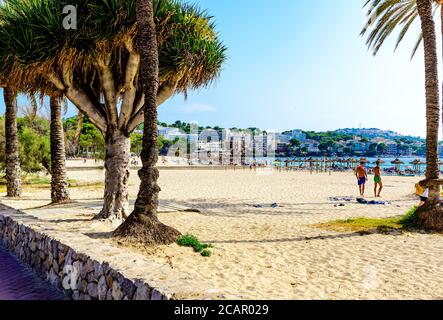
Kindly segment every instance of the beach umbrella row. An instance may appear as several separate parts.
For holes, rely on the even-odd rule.
[[[284,163],[286,167],[296,164],[308,164],[312,168],[314,165],[319,166],[323,166],[326,168],[328,164],[333,165],[331,166],[337,165],[348,168],[362,162],[367,163],[371,162],[365,158],[328,158],[320,159],[309,157],[310,158],[289,159],[283,160],[278,159],[273,163],[280,166]],[[415,172],[421,172],[421,166],[425,165],[427,164],[419,159],[417,159],[409,163],[413,166]],[[406,163],[399,158],[397,158],[390,162],[398,170]],[[379,162],[380,164],[384,164],[387,162],[383,159],[379,159],[373,163]],[[438,164],[443,166],[443,161]]]

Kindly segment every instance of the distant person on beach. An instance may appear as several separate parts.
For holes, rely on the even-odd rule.
[[[416,184],[416,194],[419,196],[420,200],[419,207],[421,207],[425,205],[429,197],[429,188],[424,185],[423,182],[420,182]]]
[[[363,161],[361,161],[359,166],[356,168],[355,172],[357,179],[358,184],[361,197],[362,196],[364,196],[365,189],[365,185],[367,180],[367,171],[365,167],[365,162]]]
[[[376,162],[376,166],[374,169],[374,191],[375,197],[379,197],[381,196],[381,192],[383,188],[383,185],[381,175],[381,171],[380,162],[378,159]],[[377,187],[379,187],[378,189],[378,193],[377,191]]]

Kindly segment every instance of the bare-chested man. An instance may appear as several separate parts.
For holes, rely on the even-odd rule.
[[[367,171],[365,167],[365,163],[363,160],[357,168],[356,167],[355,173],[357,178],[360,194],[362,196],[364,196],[365,189],[365,185],[367,180]]]
[[[381,192],[383,188],[383,185],[381,175],[381,171],[380,162],[378,159],[376,162],[376,166],[374,169],[374,191],[375,197],[379,197],[381,196]],[[378,189],[378,193],[377,191],[377,187],[379,187]]]

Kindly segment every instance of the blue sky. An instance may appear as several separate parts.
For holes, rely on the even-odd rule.
[[[218,80],[211,87],[191,92],[187,100],[182,96],[175,97],[160,107],[159,119],[166,122],[183,121],[196,121],[201,125],[217,125],[225,127],[257,127],[281,131],[296,128],[308,130],[330,130],[347,127],[374,127],[393,130],[405,134],[425,136],[423,55],[421,49],[414,60],[410,60],[411,49],[418,34],[418,25],[394,55],[394,42],[387,43],[375,59],[366,47],[365,39],[359,36],[365,15],[362,5],[363,1],[333,0],[302,1],[298,0],[198,0],[197,3],[215,17],[217,28],[228,50],[229,58]],[[5,110],[0,98],[0,112]],[[68,114],[74,114],[73,108]]]

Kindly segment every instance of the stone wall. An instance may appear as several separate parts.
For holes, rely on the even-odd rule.
[[[29,227],[19,223],[7,215],[0,214],[0,245],[4,246],[12,253],[55,287],[64,292],[67,297],[77,300],[167,300],[168,297],[140,280],[133,280],[126,278],[122,273],[115,271],[107,262],[100,262],[79,252],[75,252],[72,248],[44,234],[35,231]],[[4,210],[19,212],[17,210],[1,205]]]

